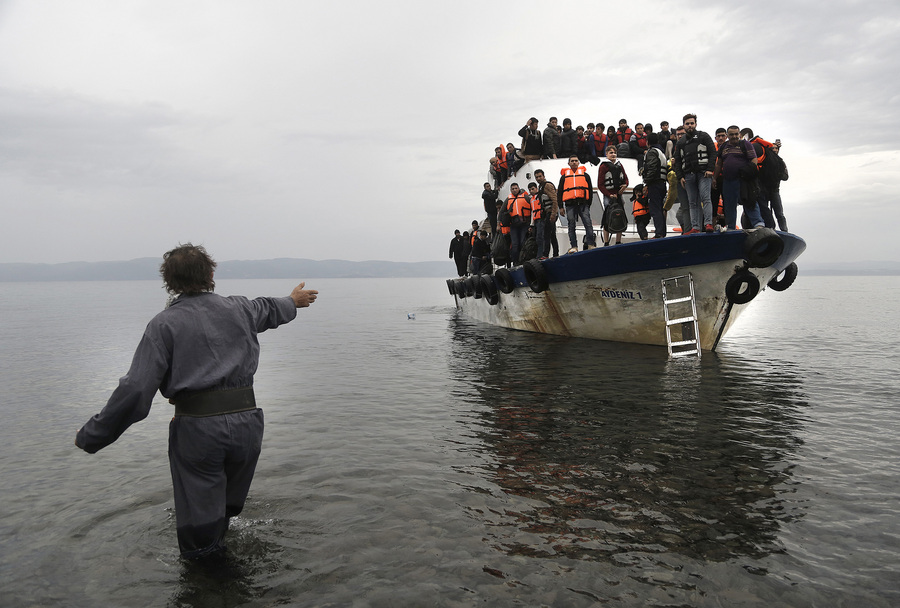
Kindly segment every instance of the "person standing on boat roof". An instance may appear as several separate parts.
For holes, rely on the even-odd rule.
[[[521,150],[526,162],[540,160],[543,153],[543,145],[541,133],[538,129],[539,124],[537,118],[531,117],[523,128],[519,130],[518,134],[522,139]]]
[[[542,214],[544,217],[545,236],[543,241],[544,245],[544,250],[539,252],[539,257],[549,257],[551,246],[554,258],[559,256],[559,247],[556,232],[556,223],[559,216],[559,210],[556,186],[546,180],[545,174],[542,169],[536,169],[534,174],[542,204]]]
[[[780,139],[773,143],[756,136],[750,128],[742,128],[740,137],[752,143],[759,159],[760,177],[760,191],[759,196],[760,212],[768,228],[776,228],[776,219],[779,230],[788,231],[786,219],[784,215],[782,200],[780,194],[780,171],[774,167],[779,159],[774,159],[773,155],[777,157],[781,146]]]
[[[590,211],[593,194],[593,187],[590,178],[576,156],[572,155],[568,162],[569,168],[561,170],[561,176],[557,190],[557,202],[560,208],[565,210],[568,226],[568,232],[570,243],[569,253],[577,252],[576,220],[579,216],[587,234],[588,249],[596,246]]]
[[[659,137],[657,133],[649,133],[648,138],[649,147],[644,155],[642,175],[646,188],[650,215],[654,224],[655,238],[662,238],[666,236],[667,229],[666,224],[666,213],[663,207],[666,194],[666,189],[668,169],[665,155],[659,145]]]
[[[601,163],[598,173],[598,189],[604,194],[604,211],[601,222],[603,230],[603,239],[604,245],[609,245],[611,235],[608,229],[608,218],[613,205],[621,205],[624,209],[624,202],[621,197],[629,184],[628,177],[619,161],[616,146],[609,146],[606,151],[607,160]],[[622,232],[616,232],[616,244],[621,244]]]
[[[548,217],[543,214],[544,207],[542,203],[538,185],[535,181],[528,184],[529,199],[531,206],[531,211],[533,224],[533,231],[537,252],[536,257],[546,257],[543,252],[545,246],[544,242],[545,238],[545,219]]]
[[[166,289],[175,299],[149,322],[133,357],[131,366],[100,413],[92,417],[76,434],[75,445],[91,455],[116,441],[129,426],[146,418],[157,390],[175,406],[175,415],[169,425],[169,460],[173,484],[178,544],[183,557],[190,559],[221,553],[230,518],[239,514],[243,509],[261,450],[264,422],[262,410],[256,407],[252,381],[257,370],[260,350],[257,334],[294,320],[298,308],[306,308],[317,300],[317,290],[306,290],[301,282],[287,297],[248,299],[242,296],[221,297],[213,292],[215,263],[203,247],[187,243],[164,254],[160,270]]]
[[[531,204],[525,192],[520,189],[517,183],[513,182],[510,186],[510,194],[507,200],[507,207],[510,217],[510,229],[511,244],[510,251],[511,261],[513,265],[519,264],[519,255],[523,244],[527,236],[528,229],[531,223]]]
[[[560,135],[557,129],[557,118],[552,116],[543,132],[543,157],[553,159],[558,158],[560,147]]]
[[[748,142],[741,140],[739,126],[733,125],[727,129],[728,141],[719,149],[715,172],[716,177],[721,173],[723,180],[722,191],[726,225],[726,230],[735,230],[737,221],[737,206],[741,199],[741,171],[755,171],[758,160],[753,146]],[[765,226],[760,214],[756,200],[750,201],[744,200],[744,210],[754,227]]]
[[[457,229],[454,237],[451,241],[449,251],[449,257],[454,260],[457,267],[458,276],[465,276],[466,272],[466,261],[465,242],[459,230]]]
[[[675,156],[675,170],[680,182],[687,192],[690,209],[691,228],[686,234],[705,232],[713,232],[711,193],[712,179],[715,167],[715,146],[711,137],[705,132],[697,130],[697,118],[695,114],[686,114],[684,118],[685,136],[677,141]]]

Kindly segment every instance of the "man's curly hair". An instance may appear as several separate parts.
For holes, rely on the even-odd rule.
[[[189,243],[185,243],[163,254],[163,262],[160,267],[160,273],[164,282],[167,292],[174,295],[180,294],[189,295],[213,291],[215,287],[213,273],[217,264],[207,252],[203,246],[196,246]]]

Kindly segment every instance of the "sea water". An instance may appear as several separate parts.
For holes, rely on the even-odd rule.
[[[458,315],[443,279],[310,280],[320,299],[289,325],[261,334],[262,353],[255,391],[268,423],[262,456],[244,513],[231,522],[228,559],[211,567],[185,563],[178,558],[166,446],[171,407],[158,395],[149,416],[100,453],[88,456],[73,445],[76,429],[101,408],[128,365],[146,323],[166,302],[158,282],[0,283],[0,377],[4,391],[0,432],[0,606],[636,606],[895,606],[900,604],[900,459],[898,411],[900,344],[894,330],[900,306],[900,279],[892,277],[801,277],[786,293],[763,292],[714,352],[697,359],[667,360],[666,349],[532,334],[487,326]],[[252,296],[288,294],[294,285],[282,280],[219,281],[217,292]]]

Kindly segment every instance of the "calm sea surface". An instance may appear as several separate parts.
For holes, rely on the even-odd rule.
[[[263,351],[255,388],[267,422],[263,452],[245,512],[231,524],[229,561],[214,569],[187,565],[178,558],[166,445],[172,408],[158,396],[150,416],[101,453],[89,456],[72,445],[76,429],[101,408],[126,368],[146,323],[164,305],[165,295],[157,282],[0,283],[0,413],[0,606],[821,606],[900,606],[900,369],[900,277],[804,277],[784,293],[765,291],[725,338],[718,352],[693,361],[668,362],[665,349],[544,336],[493,328],[458,316],[442,279],[314,280],[320,300],[288,326],[260,335]],[[290,280],[220,281],[220,294],[283,295],[293,287]]]

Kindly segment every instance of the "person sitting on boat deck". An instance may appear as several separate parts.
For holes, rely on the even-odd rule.
[[[519,130],[518,134],[522,139],[521,149],[525,162],[540,160],[543,153],[543,145],[541,133],[538,129],[538,119],[532,116],[523,128]]]
[[[510,172],[509,169],[509,165],[507,155],[507,149],[501,145],[495,148],[495,156],[498,160],[498,165],[500,172],[500,176],[501,184],[505,182],[509,177]]]
[[[523,244],[527,235],[528,228],[531,223],[531,204],[525,192],[520,189],[517,183],[514,182],[510,184],[510,194],[507,200],[507,209],[510,215],[511,241],[510,253],[512,264],[515,265],[519,264],[519,255]]]
[[[572,120],[566,117],[563,121],[563,128],[560,137],[560,144],[558,154],[558,158],[565,158],[577,154],[577,133],[572,127]]]
[[[557,117],[551,117],[548,122],[547,126],[543,132],[543,157],[553,159],[558,158],[560,147],[560,136],[557,130]]]
[[[495,156],[490,158],[490,174],[492,179],[494,183],[494,188],[499,188],[502,183],[501,177],[502,175],[500,169],[499,163],[499,159]]]
[[[580,162],[583,164],[587,163],[589,159],[587,151],[586,139],[584,127],[580,125],[575,128],[577,136],[576,145],[576,154],[579,158]]]
[[[651,218],[648,198],[648,194],[642,184],[638,184],[634,186],[632,196],[632,214],[634,218],[636,228],[641,240],[648,240],[649,237],[647,227]]]
[[[684,126],[680,124],[672,133],[669,140],[664,145],[664,149],[667,159],[670,160],[674,158],[675,150],[678,141],[684,134]]]
[[[586,172],[586,168],[580,164],[577,156],[572,155],[568,162],[569,168],[561,169],[561,176],[557,190],[557,204],[565,210],[568,226],[568,232],[570,243],[569,253],[577,252],[576,219],[580,217],[586,233],[588,249],[596,246],[590,211],[593,194],[593,188],[590,177]]]
[[[533,230],[537,251],[536,257],[547,257],[543,255],[545,234],[545,222],[543,212],[543,207],[538,185],[535,181],[528,184],[529,200],[531,206],[531,210],[533,225]]]
[[[616,143],[619,147],[618,149],[619,155],[625,158],[630,157],[630,141],[634,132],[628,125],[626,119],[619,119],[619,127],[616,132]]]
[[[559,210],[556,187],[550,182],[546,180],[545,173],[541,168],[534,171],[534,177],[537,182],[542,204],[542,215],[544,218],[545,237],[544,235],[544,250],[539,252],[539,256],[544,258],[549,257],[551,246],[553,251],[553,257],[558,257],[559,253],[559,247],[556,232],[556,225],[559,214]]]
[[[595,123],[588,123],[585,129],[584,135],[585,141],[585,154],[589,161],[597,157],[596,148],[596,141],[594,136],[595,128]],[[582,161],[583,165],[587,161]]]
[[[167,292],[175,298],[148,322],[127,371],[101,411],[90,419],[76,434],[75,445],[91,455],[113,443],[132,425],[148,417],[157,390],[175,406],[175,414],[169,424],[169,460],[174,492],[176,534],[182,558],[193,559],[222,554],[230,519],[242,513],[261,451],[264,428],[263,411],[257,407],[252,384],[258,367],[260,349],[258,334],[295,320],[298,309],[308,307],[317,300],[317,290],[306,290],[302,282],[287,296],[249,299],[242,296],[224,297],[214,293],[216,263],[203,247],[185,243],[165,253],[159,270]]]
[[[601,222],[601,226],[603,230],[603,241],[605,246],[610,244],[611,234],[608,229],[608,221],[611,210],[614,205],[620,205],[624,207],[622,196],[629,183],[628,177],[618,158],[617,147],[610,145],[606,151],[606,160],[602,162],[598,171],[598,188],[604,196],[604,210]],[[616,244],[621,244],[622,232],[616,232]]]
[[[675,164],[676,174],[687,192],[691,219],[691,229],[686,234],[705,232],[713,232],[711,197],[710,193],[715,165],[715,146],[711,137],[705,132],[697,130],[697,117],[693,114],[686,114],[684,118],[685,136],[676,143]]]
[[[454,233],[454,237],[451,241],[449,251],[449,258],[453,259],[457,267],[458,276],[465,276],[466,272],[466,267],[465,242],[458,228]]]
[[[496,233],[497,217],[497,208],[498,190],[491,188],[490,182],[485,182],[482,194],[484,209],[487,215],[491,228],[491,232],[492,234]]]
[[[779,230],[788,231],[787,224],[784,214],[782,200],[780,194],[780,167],[775,169],[775,163],[769,162],[773,155],[778,155],[781,145],[779,140],[773,143],[756,136],[750,128],[742,128],[741,137],[752,143],[759,159],[760,181],[760,191],[759,198],[761,214],[767,227],[776,228],[776,219]]]
[[[513,143],[508,143],[506,147],[506,152],[510,174],[510,176],[515,176],[518,170],[525,162],[520,150],[516,149]]]
[[[635,128],[635,133],[633,133],[629,141],[629,146],[631,157],[637,159],[639,174],[642,168],[644,154],[649,146],[643,123],[636,123]]]
[[[743,203],[745,212],[754,227],[764,226],[764,222],[759,212],[755,197],[751,200],[742,196],[742,174],[755,172],[758,160],[752,145],[748,142],[741,140],[739,126],[733,125],[727,128],[728,141],[718,151],[715,173],[716,177],[721,173],[723,180],[722,191],[727,230],[735,230],[737,221],[737,206],[739,202]]]
[[[659,135],[651,132],[648,136],[648,149],[645,154],[642,174],[648,201],[649,212],[654,224],[655,238],[662,238],[666,236],[667,229],[666,224],[666,213],[664,209],[668,169],[665,156],[659,144]]]
[[[661,121],[660,125],[660,129],[658,133],[659,139],[659,144],[665,153],[665,148],[666,144],[671,138],[671,133],[669,129],[669,125],[668,121]]]

